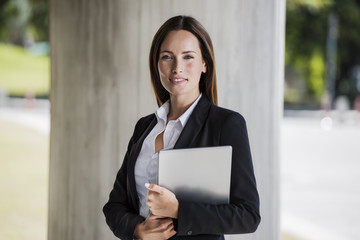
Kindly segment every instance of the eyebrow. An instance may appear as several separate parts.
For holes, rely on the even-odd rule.
[[[182,52],[182,54],[195,53],[196,55],[196,52],[191,50],[186,51]],[[168,53],[173,54],[173,52],[168,50],[164,50],[159,53]]]

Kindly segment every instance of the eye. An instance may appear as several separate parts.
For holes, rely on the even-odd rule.
[[[184,59],[193,59],[195,58],[191,55],[188,55],[184,56]]]
[[[169,55],[164,55],[160,57],[162,58],[160,59],[165,60],[169,60],[173,58]]]

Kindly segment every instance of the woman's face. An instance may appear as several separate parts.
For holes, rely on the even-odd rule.
[[[168,33],[161,46],[159,55],[158,68],[162,85],[170,94],[170,96],[185,97],[188,99],[194,99],[200,95],[199,85],[200,77],[202,72],[206,73],[206,66],[202,56],[198,40],[193,34],[188,31],[182,30],[178,30],[176,31],[172,31]]]

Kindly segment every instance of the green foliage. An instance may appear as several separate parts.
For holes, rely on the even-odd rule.
[[[33,36],[36,42],[40,41],[44,41],[48,42],[49,40],[49,30],[48,9],[48,0],[29,0],[31,7],[31,16],[29,20],[28,29],[31,30]]]
[[[5,39],[6,35],[8,35],[8,30],[6,22],[7,18],[7,15],[5,10],[4,10],[6,5],[9,0],[0,0],[0,40]]]
[[[3,44],[0,44],[0,88],[6,88],[10,95],[24,96],[28,93],[32,93],[36,95],[48,95],[50,82],[49,56],[33,56],[21,47]]]
[[[334,4],[334,0],[287,0],[287,9],[289,10],[293,10],[300,6],[303,7],[308,8],[310,11],[315,12],[320,11],[325,8],[330,7]]]
[[[330,13],[334,13],[339,19],[337,44],[336,74],[335,96],[340,94],[340,87],[345,85],[349,88],[342,88],[341,94],[347,95],[351,101],[357,93],[355,90],[354,82],[350,81],[352,72],[355,67],[360,64],[360,2],[356,0],[287,0],[286,31],[286,44],[285,67],[286,83],[291,87],[285,91],[285,101],[290,102],[294,101],[294,97],[290,97],[289,91],[293,93],[297,90],[298,99],[297,97],[298,104],[320,105],[320,101],[328,85],[325,80],[326,76],[326,48],[328,32],[328,23]],[[290,88],[294,85],[301,86],[300,88]],[[306,101],[310,99],[310,103]]]
[[[320,53],[316,52],[314,52],[309,62],[309,79],[308,77],[309,82],[308,83],[309,89],[316,99],[316,100],[320,102],[324,92],[325,88],[325,83],[324,79],[325,75],[325,65],[324,58]]]
[[[305,1],[287,0],[286,32],[286,53],[285,58],[286,82],[298,82],[295,87],[285,90],[285,102],[303,102],[307,99],[318,99],[310,105],[316,105],[324,91],[325,84],[324,83],[324,64],[319,64],[325,62],[324,58],[326,49],[327,21],[327,17],[323,12],[327,7],[332,5],[330,1]],[[289,77],[288,71],[294,72]],[[315,69],[320,66],[322,69]],[[293,83],[289,85],[295,85]]]
[[[30,7],[28,1],[24,0],[12,0],[7,2],[3,7],[2,11],[5,18],[5,22],[4,22],[3,26],[7,30],[1,31],[3,33],[3,37],[2,41],[10,42],[17,45],[25,45],[27,23],[29,19],[30,15]]]
[[[48,8],[48,0],[2,0],[0,3],[0,41],[24,46],[29,42],[35,41],[36,42],[49,40]]]

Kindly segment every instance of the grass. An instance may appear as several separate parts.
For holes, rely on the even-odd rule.
[[[25,96],[27,92],[32,93],[38,96],[41,95],[48,95],[50,83],[50,62],[48,56],[34,56],[30,54],[23,48],[11,45],[0,43],[0,88],[6,89],[10,95],[21,96]]]
[[[0,120],[0,191],[1,195],[0,200],[0,240],[14,240],[18,239],[29,240],[45,240],[47,236],[47,222],[48,178],[48,164],[49,160],[48,147],[49,143],[48,136],[39,133],[35,130],[27,128],[17,124]]]

